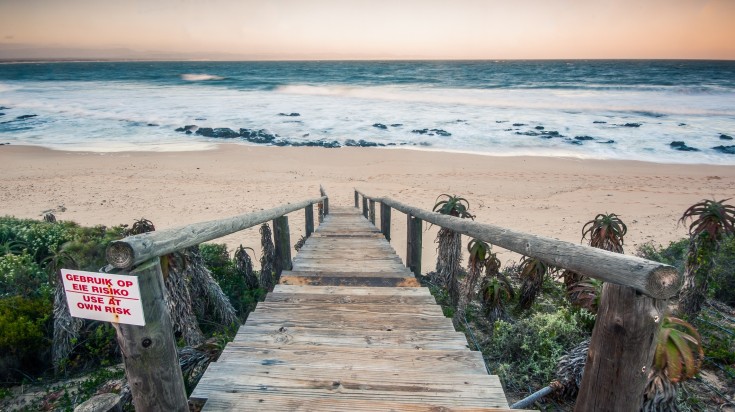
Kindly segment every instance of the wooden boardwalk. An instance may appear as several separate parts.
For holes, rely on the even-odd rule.
[[[451,320],[445,317],[426,287],[421,287],[379,231],[354,208],[334,207],[293,260],[293,270],[283,272],[280,283],[250,315],[232,342],[228,344],[218,361],[211,364],[191,396],[192,401],[206,401],[203,411],[239,410],[246,411],[508,411],[508,405],[498,378],[487,374],[481,353],[469,350],[464,335],[454,330]]]

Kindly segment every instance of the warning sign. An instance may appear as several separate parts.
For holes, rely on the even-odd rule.
[[[74,317],[111,322],[144,326],[145,322],[137,277],[65,269],[61,269],[66,296],[70,314]]]

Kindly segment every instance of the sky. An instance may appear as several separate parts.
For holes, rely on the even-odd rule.
[[[42,58],[172,58],[248,60],[409,59],[735,59],[735,0],[277,0],[0,0],[0,59]]]

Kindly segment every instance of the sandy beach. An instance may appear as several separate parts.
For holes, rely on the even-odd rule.
[[[353,205],[353,187],[376,196],[385,196],[429,210],[440,193],[456,194],[467,198],[478,221],[573,242],[580,242],[582,225],[599,213],[617,213],[627,224],[626,253],[634,253],[636,246],[648,242],[665,245],[686,235],[686,229],[676,222],[688,206],[705,198],[721,199],[735,197],[735,166],[683,165],[538,157],[501,157],[394,149],[344,148],[340,149],[257,147],[227,144],[210,151],[101,153],[56,151],[37,147],[9,145],[0,147],[0,215],[38,219],[49,209],[61,220],[71,220],[84,225],[117,225],[144,217],[153,221],[158,230],[270,208],[279,204],[317,197],[320,184],[324,186],[333,205]],[[240,243],[260,250],[257,230],[252,229],[221,239],[233,248]],[[402,257],[405,253],[405,218],[396,212],[393,219],[393,245]],[[424,271],[433,268],[434,250],[431,246],[436,228],[429,228],[424,235]],[[293,243],[304,233],[303,213],[294,213],[289,216]],[[511,253],[502,253],[503,261],[517,259]]]

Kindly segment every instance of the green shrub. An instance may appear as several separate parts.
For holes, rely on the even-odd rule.
[[[731,236],[721,241],[719,249],[715,255],[714,260],[715,261],[711,275],[713,279],[710,284],[715,298],[731,306],[735,307],[735,236]]]
[[[647,259],[667,264],[675,267],[679,272],[683,272],[689,245],[689,238],[684,238],[677,241],[671,241],[667,247],[657,246],[650,242],[639,246],[636,252],[637,256]]]
[[[483,351],[493,372],[498,374],[506,385],[519,386],[544,386],[553,380],[556,364],[563,354],[588,336],[585,323],[578,313],[563,308],[553,313],[536,313],[515,323],[511,323],[500,320],[495,322],[492,339],[489,344]]]
[[[41,372],[48,367],[50,359],[50,340],[52,324],[52,304],[49,296],[32,298],[21,296],[0,298],[0,379],[6,381],[16,379],[22,376]]]
[[[32,256],[25,252],[19,255],[7,254],[0,256],[0,297],[22,296],[25,297],[37,297],[51,294],[51,288],[48,283],[48,276],[39,265],[34,260]]]
[[[241,274],[237,273],[234,262],[230,258],[226,244],[201,244],[199,247],[205,264],[237,312],[239,318],[243,320],[246,318],[248,313],[254,309],[258,301],[262,300],[266,293],[263,289],[259,288],[255,289],[249,289],[247,285],[246,280]]]

